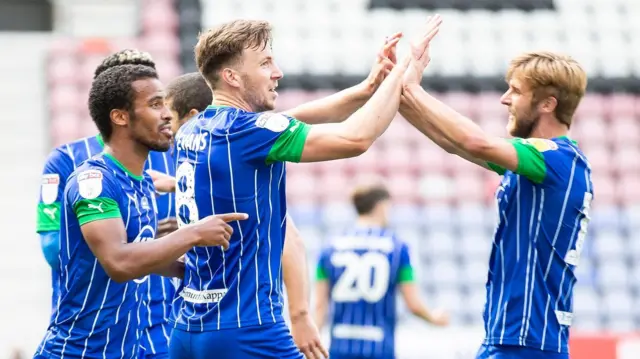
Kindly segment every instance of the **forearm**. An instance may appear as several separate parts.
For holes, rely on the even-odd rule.
[[[370,97],[370,92],[365,84],[359,84],[323,98],[306,103],[284,112],[286,114],[306,123],[311,124],[330,123],[341,122],[351,115],[365,103]]]
[[[325,323],[327,314],[328,305],[326,301],[327,300],[323,300],[317,299],[314,311],[314,320],[318,330],[322,329]]]
[[[433,97],[426,92],[423,88],[418,85],[410,85],[404,87],[403,91],[404,99],[404,104],[414,112],[420,113],[423,121],[428,121],[436,129],[454,146],[467,152],[471,152],[485,141],[485,134],[479,126],[467,118]]]
[[[153,273],[159,273],[172,275],[177,268],[174,262],[194,246],[197,240],[195,233],[188,226],[159,239],[142,242],[130,243],[122,244],[109,259],[105,268],[109,268],[110,275],[114,280],[122,282],[138,278]]]
[[[456,154],[461,150],[452,143],[431,123],[429,119],[421,113],[414,107],[408,105],[404,96],[402,96],[399,108],[399,113],[413,126],[437,145],[449,153]]]
[[[165,277],[174,278],[178,278],[182,279],[184,277],[185,267],[185,263],[179,260],[171,262],[168,266],[161,268],[154,273]]]
[[[308,314],[309,310],[309,284],[306,252],[303,240],[290,218],[288,218],[283,256],[283,275],[288,297],[289,311],[292,321],[295,317]]]
[[[396,75],[387,77],[371,98],[364,105],[345,121],[341,124],[344,135],[350,137],[355,141],[363,141],[369,145],[386,130],[397,113],[400,100],[401,84],[402,78]]]

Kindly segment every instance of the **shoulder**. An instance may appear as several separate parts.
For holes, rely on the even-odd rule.
[[[97,156],[86,161],[75,170],[69,178],[67,188],[71,188],[79,192],[80,196],[87,199],[96,198],[103,192],[105,188],[110,189],[116,184],[115,174],[113,172],[99,156]]]
[[[53,168],[61,166],[69,165],[73,165],[69,149],[68,144],[64,144],[57,147],[50,151],[45,162],[45,168]]]

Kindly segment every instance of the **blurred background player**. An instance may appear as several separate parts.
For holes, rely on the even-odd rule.
[[[429,95],[419,84],[428,60],[421,53],[428,52],[429,43],[418,38],[412,44],[413,59],[404,79],[403,99],[400,111],[409,122],[447,151],[504,176],[496,192],[499,220],[495,232],[489,264],[487,299],[484,313],[486,337],[477,357],[481,359],[498,358],[552,358],[569,359],[569,330],[573,317],[573,288],[576,282],[576,270],[584,245],[593,195],[590,163],[575,142],[568,135],[574,113],[586,91],[587,77],[581,66],[570,57],[550,52],[532,52],[521,54],[512,60],[505,76],[509,87],[500,100],[509,110],[507,129],[513,140],[488,135],[475,123]]]
[[[40,200],[38,207],[37,231],[40,235],[43,252],[52,270],[52,285],[53,289],[52,300],[54,313],[58,301],[59,257],[60,204],[67,180],[71,173],[86,160],[102,152],[104,148],[103,137],[99,134],[59,146],[52,151],[44,166]],[[160,356],[168,354],[168,341],[170,337],[170,328],[167,324],[167,316],[170,311],[169,307],[175,293],[175,287],[171,279],[156,275],[152,275],[142,279],[136,279],[139,283],[146,282],[139,288],[142,302],[140,317],[144,330],[142,340],[143,351],[139,354],[143,357],[147,354]],[[135,49],[126,49],[114,53],[105,58],[95,70],[94,78],[114,66],[127,65],[142,65],[155,69],[155,63],[149,54]],[[177,228],[175,218],[174,193],[161,193],[157,200],[158,236],[164,236]],[[150,151],[145,168],[170,175],[175,174],[175,165],[170,152]]]
[[[331,340],[329,353],[331,359],[395,359],[396,293],[398,288],[410,312],[420,318],[435,325],[444,326],[449,322],[448,314],[440,310],[430,311],[420,298],[419,291],[414,282],[414,274],[407,244],[398,239],[388,227],[391,202],[389,190],[379,180],[357,186],[350,199],[358,215],[355,227],[334,238],[320,256],[317,267],[317,281],[315,287],[315,316],[317,324],[321,329],[329,311],[332,317],[330,326]]]
[[[150,177],[144,174],[144,166],[150,150],[165,151],[169,149],[172,137],[169,123],[170,114],[164,103],[164,90],[153,67],[140,65],[121,65],[108,69],[96,77],[92,85],[89,101],[91,115],[105,142],[104,151],[88,160],[74,171],[68,180],[62,201],[61,258],[61,291],[58,309],[44,339],[35,356],[39,358],[61,357],[114,358],[130,357],[138,355],[140,334],[139,299],[139,285],[134,279],[143,277],[153,272],[176,277],[182,276],[185,267],[175,260],[194,245],[227,245],[232,229],[223,221],[243,219],[247,216],[234,214],[223,217],[213,216],[156,240],[157,223],[154,187]]]
[[[251,213],[250,221],[236,224],[231,248],[225,252],[215,248],[198,249],[187,253],[187,268],[180,297],[174,303],[175,326],[171,342],[171,358],[197,358],[203,353],[216,352],[223,358],[301,358],[302,354],[295,346],[282,315],[281,270],[284,235],[286,230],[285,161],[298,162],[320,161],[350,157],[363,153],[388,126],[397,110],[400,92],[397,81],[402,75],[407,62],[395,67],[378,88],[381,81],[393,65],[386,56],[380,56],[368,79],[363,84],[324,99],[301,106],[284,114],[264,112],[274,110],[277,82],[282,76],[271,52],[271,26],[265,21],[237,20],[216,27],[203,34],[196,45],[196,63],[213,92],[214,106],[207,108],[204,115],[182,127],[177,135],[177,201],[180,224],[189,224],[201,216],[233,208]],[[336,124],[308,125],[296,119],[312,122],[320,118],[346,121]],[[313,348],[306,356],[319,357],[326,355]],[[384,51],[396,45],[398,36]],[[438,31],[435,23],[433,36]]]

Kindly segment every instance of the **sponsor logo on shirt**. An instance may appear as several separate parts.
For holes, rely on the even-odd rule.
[[[46,204],[51,204],[55,202],[57,198],[59,185],[60,183],[60,179],[58,174],[54,173],[55,174],[47,174],[43,175],[42,179],[41,188],[41,192],[42,202]]]

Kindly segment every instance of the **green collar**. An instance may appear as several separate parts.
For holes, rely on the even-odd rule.
[[[140,182],[143,178],[143,176],[139,176],[134,174],[130,171],[119,161],[113,156],[111,154],[105,153],[104,152],[104,156],[108,158],[112,161],[129,176],[134,179]]]

